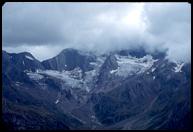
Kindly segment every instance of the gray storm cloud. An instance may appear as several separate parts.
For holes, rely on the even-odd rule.
[[[191,61],[191,5],[187,3],[7,3],[3,6],[2,13],[2,25],[3,49],[12,52],[30,51],[36,58],[43,60],[52,57],[57,54],[63,49],[69,47],[84,50],[91,50],[100,53],[119,49],[143,47],[150,51],[167,49],[168,58],[172,60],[183,61]]]

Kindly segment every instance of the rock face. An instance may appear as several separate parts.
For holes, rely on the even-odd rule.
[[[31,54],[27,52],[23,52],[18,54],[12,53],[13,54],[9,54],[5,51],[3,51],[2,56],[3,60],[2,65],[3,65],[3,69],[7,71],[12,70],[7,68],[15,68],[15,69],[23,71],[28,70],[34,72],[35,72],[36,69],[44,69],[44,68],[41,63],[41,62],[34,58]],[[5,66],[9,66],[10,67],[5,67]]]
[[[100,70],[97,82],[98,84],[102,84],[104,82],[108,81],[111,77],[112,76],[108,73],[112,70],[114,70],[118,68],[118,65],[116,57],[113,55],[109,55],[104,62],[101,67]]]
[[[30,71],[35,72],[37,68],[38,69],[44,69],[44,68],[41,63],[41,62],[36,59],[29,53],[25,52],[17,54],[13,53],[8,53],[5,51],[3,51],[2,54],[2,70],[3,70],[2,74],[7,74],[5,75],[13,81],[22,81],[27,79],[28,78],[24,72],[26,71]]]
[[[91,69],[91,67],[89,63],[90,62],[94,61],[94,58],[91,56],[87,56],[86,54],[82,54],[78,51],[74,49],[64,49],[60,54],[53,58],[48,60],[46,60],[42,62],[43,66],[47,69],[56,70],[62,71],[63,70],[72,70],[77,67],[79,67],[84,71],[92,70]]]
[[[191,122],[191,63],[181,63],[171,62],[165,58],[165,52],[149,53],[142,49],[116,51],[102,55],[97,55],[93,53],[80,51],[73,49],[65,49],[55,57],[41,62],[36,59],[29,53],[25,52],[17,54],[2,51],[2,94],[3,96],[2,101],[3,121],[5,128],[13,130],[55,130],[78,129],[121,129],[132,130],[161,129],[181,130],[192,129]]]

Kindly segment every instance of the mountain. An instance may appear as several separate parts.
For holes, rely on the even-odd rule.
[[[80,52],[74,49],[68,48],[69,49],[65,49],[55,57],[54,57],[51,59],[46,60],[42,62],[43,66],[47,69],[56,70],[62,71],[60,70],[72,70],[77,67],[79,67],[84,71],[92,70],[91,69],[91,67],[89,63],[90,62],[94,61],[95,58],[94,57],[83,53],[83,54]]]
[[[2,74],[4,74],[13,81],[22,81],[27,79],[25,78],[28,78],[24,72],[26,71],[30,71],[35,72],[37,68],[38,69],[44,69],[44,68],[41,63],[41,62],[34,58],[30,53],[26,52],[21,53],[17,54],[13,53],[8,53],[5,51],[3,51],[2,54],[2,70],[3,70]]]
[[[192,129],[191,124],[191,63],[185,63],[171,62],[165,58],[165,52],[158,52],[150,53],[141,48],[133,50],[126,49],[112,52],[100,55],[90,52],[81,51],[69,48],[63,50],[56,56],[50,59],[40,62],[29,53],[25,52],[16,54],[2,51],[2,76],[3,86],[2,97],[3,120],[4,124],[8,129],[15,130],[40,130],[93,129],[115,129],[132,130],[161,129],[181,130]]]
[[[23,52],[18,54],[14,53],[8,53],[5,51],[3,51],[2,54],[3,66],[9,65],[9,68],[14,68],[22,71],[27,70],[29,70],[33,72],[37,69],[44,69],[44,68],[41,63],[41,62],[36,59],[32,56],[33,55],[27,52]],[[5,68],[7,67],[2,67],[6,70],[10,70]]]

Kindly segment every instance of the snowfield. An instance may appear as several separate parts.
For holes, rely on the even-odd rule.
[[[86,71],[83,77],[83,71],[78,67],[70,71],[62,70],[64,71],[50,70],[36,70],[36,72],[32,72],[28,71],[27,74],[30,78],[37,81],[45,77],[43,76],[49,76],[62,80],[62,88],[60,89],[64,89],[67,85],[68,86],[72,88],[80,88],[86,90],[88,93],[93,87],[93,86],[95,79],[99,74],[100,67],[101,67],[105,60],[105,57],[98,56],[96,60],[96,62],[90,62],[91,65],[92,63],[93,69],[94,70]],[[127,77],[128,75],[139,74],[144,72],[152,67],[152,65],[158,60],[154,60],[152,56],[148,55],[145,56],[141,58],[138,58],[130,56],[121,56],[116,54],[115,56],[117,60],[118,66],[118,68],[110,71],[110,74],[113,74],[118,76]],[[156,68],[152,68],[152,73],[155,69]]]
[[[154,62],[158,61],[156,59],[155,61],[151,55],[147,55],[141,58],[138,58],[130,56],[125,56],[115,55],[116,58],[118,63],[118,68],[114,70],[111,70],[110,73],[113,74],[120,76],[126,77],[126,76],[135,74],[139,74],[144,72],[153,66]]]
[[[82,81],[82,72],[80,68],[75,68],[74,70],[70,71],[62,71],[62,72],[54,70],[39,70],[38,73],[45,75],[47,75],[61,80],[64,81],[64,84],[73,88],[81,88],[83,84]]]

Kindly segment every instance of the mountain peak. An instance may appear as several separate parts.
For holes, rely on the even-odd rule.
[[[31,53],[27,52],[20,52],[22,53],[17,54],[25,57],[29,57],[35,59],[35,58]]]
[[[77,52],[79,51],[73,48],[65,48],[67,49],[63,49],[59,54],[69,52]]]

